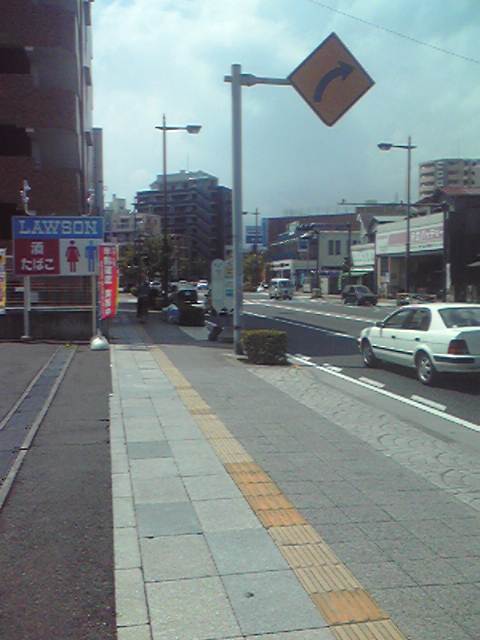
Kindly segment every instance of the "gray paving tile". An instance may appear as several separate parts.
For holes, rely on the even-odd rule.
[[[443,538],[433,538],[429,541],[427,543],[432,550],[440,556],[446,558],[464,557],[477,558],[476,562],[480,562],[480,536],[473,536],[465,537],[453,536],[455,537]]]
[[[480,583],[480,564],[477,560],[467,557],[456,557],[452,558],[449,558],[448,561],[456,570],[460,572],[464,579],[469,582],[473,582]]]
[[[258,572],[280,570],[288,570],[288,566],[270,537],[264,529],[244,529],[238,530],[205,533],[206,538],[220,575],[238,573]]]
[[[117,629],[117,640],[151,640],[151,634],[149,625],[141,625],[139,626],[125,627],[121,627]]]
[[[202,530],[194,509],[190,503],[168,503],[164,504],[140,504],[136,505],[138,528],[140,537],[151,537],[201,533]]]
[[[415,560],[399,562],[399,566],[414,579],[417,584],[421,586],[432,585],[445,585],[463,582],[467,581],[458,570],[454,566],[454,561],[450,561],[440,558],[436,558],[432,560]],[[477,572],[480,580],[480,568]]]
[[[349,562],[348,567],[353,574],[359,581],[366,590],[400,587],[417,586],[416,581],[409,575],[398,566],[394,561],[375,562]]]
[[[401,562],[404,561],[420,559],[432,559],[437,556],[429,547],[419,540],[406,539],[402,540],[397,539],[393,540],[389,539],[383,539],[375,541],[385,553],[394,560]]]
[[[217,457],[213,453],[207,457],[207,455],[195,457],[187,455],[183,456],[176,456],[175,460],[181,476],[196,476],[219,475],[225,472],[223,465],[219,461]]]
[[[222,498],[240,498],[242,494],[240,492],[229,476],[224,472],[223,474],[206,476],[185,477],[183,481],[188,492],[191,500],[206,500]]]
[[[141,552],[143,563],[145,581],[151,582],[213,576],[218,575],[206,541],[202,535],[180,535],[149,539],[143,538],[141,542]]]
[[[137,531],[135,527],[128,528],[118,528],[114,529],[114,553],[115,569],[128,569],[139,568],[141,565]]]
[[[188,502],[188,497],[182,481],[179,477],[172,476],[168,477],[138,478],[140,477],[132,477],[133,492],[136,504],[143,503],[163,503]]]
[[[328,543],[333,542],[344,542],[367,541],[367,535],[361,530],[359,526],[355,524],[348,523],[346,524],[325,524],[315,526],[321,537]]]
[[[300,510],[303,516],[314,525],[331,524],[344,524],[352,522],[348,517],[340,508],[334,507],[321,508],[304,508]]]
[[[405,616],[401,615],[393,620],[401,629],[408,639],[421,640],[477,640],[478,636],[472,635],[467,632],[449,616],[445,614],[432,614],[429,612],[424,612],[421,616],[417,617]]]
[[[292,572],[288,571],[257,573],[223,576],[222,579],[243,633],[249,635],[315,628],[326,626],[326,624]]]
[[[352,563],[354,562],[365,563],[386,562],[390,559],[374,541],[364,540],[354,540],[356,541],[342,542],[331,542],[330,545],[337,555],[339,556],[340,560],[346,563]]]
[[[150,583],[146,586],[152,626],[153,640],[193,640],[218,640],[241,635],[238,625],[220,579],[216,577],[209,577],[160,583]]]
[[[148,623],[148,616],[145,598],[144,584],[142,574],[139,568],[133,569],[124,569],[115,571],[115,591],[116,613],[116,621],[118,626],[142,625]]]
[[[130,467],[132,478],[143,478],[148,479],[169,477],[174,476],[178,476],[179,472],[174,460],[171,458],[155,458],[153,459],[130,460]]]
[[[164,458],[172,457],[172,452],[170,446],[167,441],[154,441],[128,442],[128,457],[131,459]]]
[[[435,585],[423,587],[429,596],[443,609],[450,614],[452,611],[465,613],[467,615],[474,615],[479,613],[480,588],[476,585],[472,584],[458,584],[454,585]]]
[[[349,520],[356,523],[369,522],[387,522],[392,520],[392,516],[378,506],[367,506],[363,505],[361,506],[342,506],[341,509],[347,516]]]
[[[239,529],[261,528],[260,523],[246,502],[243,498],[235,499],[222,499],[194,502],[193,504],[204,531],[223,531]]]
[[[321,629],[312,629],[301,631],[295,631],[278,633],[263,635],[247,636],[245,640],[335,640],[329,629],[323,628]]]
[[[388,521],[386,522],[361,522],[357,524],[358,528],[369,538],[373,540],[388,539],[400,539],[402,540],[410,536],[409,531],[401,524],[395,521]]]

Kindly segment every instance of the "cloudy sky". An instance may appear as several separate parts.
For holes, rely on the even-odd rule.
[[[230,86],[222,81],[233,63],[240,63],[245,73],[284,78],[334,30],[377,84],[331,129],[323,124],[292,87],[261,87],[243,88],[244,166],[244,210],[259,209],[263,215],[280,215],[286,211],[344,211],[338,201],[360,202],[369,199],[388,201],[406,198],[406,153],[401,150],[380,153],[376,145],[382,140],[405,144],[409,134],[418,148],[414,153],[414,189],[417,194],[417,162],[443,157],[480,157],[480,82],[480,65],[416,43],[328,9],[325,5],[372,23],[469,58],[480,60],[480,4],[479,0],[223,0],[95,0],[94,7],[94,59],[95,125],[104,128],[104,165],[107,199],[114,193],[133,202],[135,191],[147,188],[157,174],[162,172],[161,133],[155,129],[165,111],[168,124],[200,123],[203,129],[197,137],[179,131],[168,135],[169,171],[202,169],[219,177],[220,183],[231,187],[231,117]]]

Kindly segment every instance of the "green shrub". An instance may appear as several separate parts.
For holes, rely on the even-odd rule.
[[[204,309],[200,306],[196,306],[188,304],[179,305],[180,314],[179,317],[179,324],[183,326],[204,326],[205,314]]]
[[[257,330],[246,330],[242,332],[241,340],[243,349],[249,361],[256,364],[286,364],[287,360],[286,354],[287,350],[287,336],[286,332],[275,330],[263,329]]]

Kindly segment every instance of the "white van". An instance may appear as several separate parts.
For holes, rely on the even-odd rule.
[[[271,300],[272,298],[279,299],[287,299],[291,300],[293,296],[294,291],[294,287],[291,281],[287,278],[274,278],[270,281],[269,292],[269,296]]]

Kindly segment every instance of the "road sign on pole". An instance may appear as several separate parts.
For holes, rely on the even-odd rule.
[[[331,126],[337,122],[341,116],[373,86],[374,82],[360,64],[341,41],[336,34],[332,33],[290,74],[288,78],[293,86],[326,125]]]

